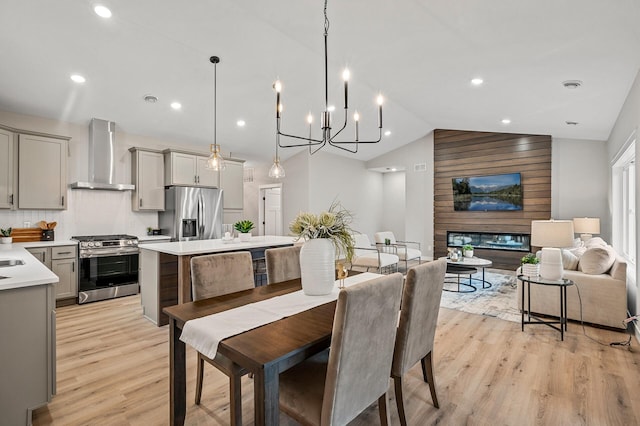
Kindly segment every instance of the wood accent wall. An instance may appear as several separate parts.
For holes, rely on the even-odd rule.
[[[551,137],[547,135],[530,135],[435,129],[434,134],[434,258],[445,256],[447,251],[446,231],[495,232],[530,233],[531,220],[551,218]],[[523,195],[523,211],[454,211],[453,204],[452,178],[512,173],[520,172]],[[514,251],[475,249],[475,256],[492,260],[496,268],[515,270],[524,252]]]

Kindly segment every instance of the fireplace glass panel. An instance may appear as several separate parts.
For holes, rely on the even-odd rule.
[[[483,249],[506,250],[515,251],[530,252],[530,234],[496,233],[474,232],[463,232],[447,231],[447,246],[459,248],[466,244],[471,244],[474,248]]]

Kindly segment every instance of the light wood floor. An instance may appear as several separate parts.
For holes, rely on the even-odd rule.
[[[406,376],[407,413],[410,425],[640,425],[640,347],[634,338],[632,348],[601,346],[585,337],[580,326],[572,323],[563,343],[559,341],[559,333],[545,326],[529,326],[521,333],[520,324],[441,308],[434,352],[436,382],[441,408],[435,410],[418,364]],[[57,315],[57,393],[52,402],[34,413],[34,425],[166,425],[169,417],[168,391],[169,387],[168,327],[157,328],[142,317],[139,295],[104,302],[59,308]],[[195,352],[188,350],[187,425],[224,425],[229,423],[228,404],[228,378],[207,365],[201,406],[194,406]],[[252,424],[253,389],[251,380],[245,377],[243,381],[243,418],[246,424]],[[627,334],[587,327],[588,335],[606,342],[626,340]],[[351,424],[358,425],[379,424],[375,404]],[[392,424],[399,424],[392,390],[390,389]],[[282,414],[281,424],[290,425],[295,423]]]

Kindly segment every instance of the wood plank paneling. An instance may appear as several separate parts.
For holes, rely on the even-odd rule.
[[[445,256],[447,248],[446,235],[447,231],[470,231],[510,233],[530,233],[530,224],[532,220],[549,219],[551,212],[551,137],[547,135],[532,135],[436,129],[434,133],[434,257]],[[451,178],[511,173],[520,173],[523,193],[523,211],[474,212],[454,211]],[[524,253],[495,250],[484,250],[478,249],[476,256],[492,260],[496,268],[515,269]]]

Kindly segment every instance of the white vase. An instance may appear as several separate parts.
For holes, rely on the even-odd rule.
[[[250,241],[252,236],[251,232],[246,232],[248,233],[239,233],[239,240],[242,242],[248,242]]]
[[[471,258],[473,257],[474,251],[472,250],[467,250],[465,251],[464,252],[464,257]]]
[[[529,277],[535,277],[539,275],[539,264],[523,264],[521,270],[522,275],[528,276]]]
[[[334,266],[335,260],[335,249],[333,244],[329,239],[321,238],[306,241],[300,251],[301,282],[303,291],[306,295],[325,295],[330,293],[334,287],[335,279],[335,270]]]
[[[12,242],[12,237],[1,237],[0,239],[0,243],[5,244],[11,244]]]

